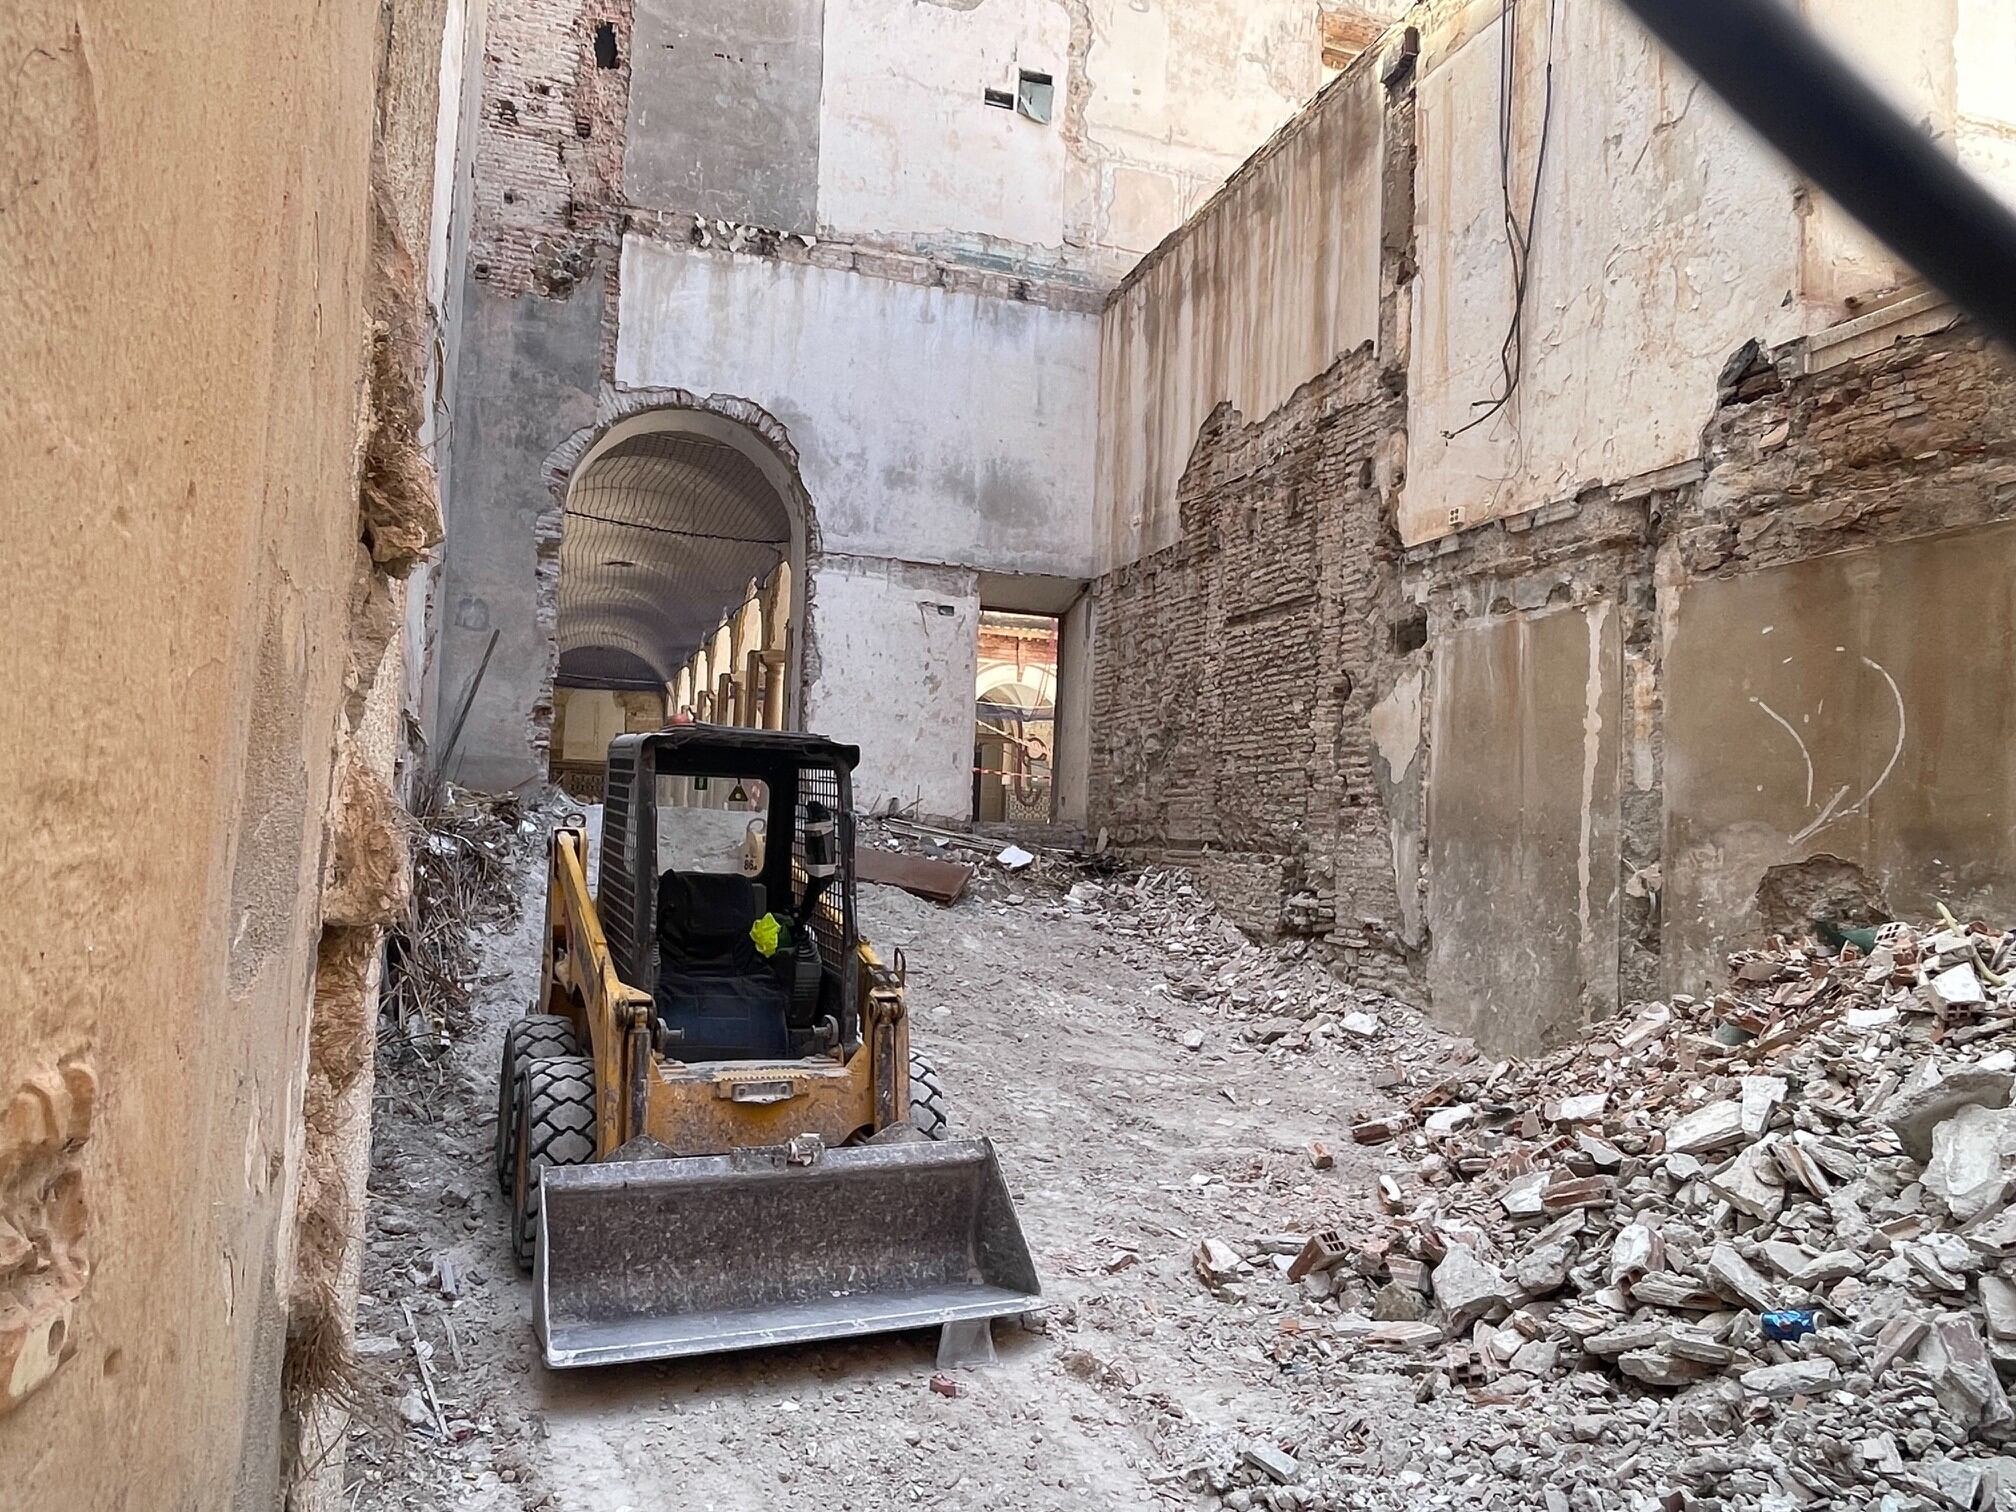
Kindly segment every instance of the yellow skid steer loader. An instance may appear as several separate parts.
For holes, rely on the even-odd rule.
[[[534,1323],[547,1365],[557,1368],[626,1362],[984,1320],[1028,1311],[1041,1289],[990,1142],[948,1138],[942,1097],[929,1067],[910,1051],[901,954],[885,964],[856,931],[851,776],[859,751],[815,735],[678,724],[656,733],[621,735],[609,749],[597,887],[590,893],[585,826],[567,822],[553,836],[544,963],[537,1011],[509,1026],[500,1071],[496,1173],[513,1200],[514,1250],[534,1274]]]

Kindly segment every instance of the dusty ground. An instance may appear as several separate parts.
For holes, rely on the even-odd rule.
[[[998,878],[951,910],[885,888],[862,889],[864,931],[908,955],[916,1041],[936,1057],[953,1097],[955,1129],[995,1139],[1045,1285],[1045,1312],[998,1329],[999,1365],[961,1375],[956,1399],[932,1392],[935,1334],[559,1376],[538,1366],[529,1326],[529,1288],[507,1254],[504,1205],[489,1175],[494,1065],[504,1024],[528,1004],[535,984],[540,875],[528,841],[523,912],[514,930],[486,939],[478,1026],[436,1067],[389,1046],[381,1065],[372,1226],[359,1340],[378,1413],[352,1430],[350,1472],[356,1508],[650,1509],[965,1507],[1059,1508],[1217,1505],[1238,1452],[1256,1438],[1378,1477],[1412,1455],[1381,1419],[1417,1393],[1406,1375],[1346,1373],[1322,1338],[1325,1310],[1270,1274],[1229,1295],[1205,1290],[1190,1266],[1199,1239],[1309,1232],[1364,1211],[1371,1180],[1343,1129],[1389,1053],[1432,1062],[1447,1050],[1396,1005],[1364,1004],[1316,970],[1255,949],[1207,915],[1173,936],[1121,881],[1079,887]],[[1309,1014],[1378,1006],[1387,1029],[1367,1049],[1329,1024],[1304,1046]],[[1314,1172],[1305,1147],[1319,1137],[1338,1150],[1338,1169]],[[1215,1009],[1204,979],[1252,983]],[[1328,1502],[1319,1490],[1273,1491],[1279,1505]],[[438,1419],[419,1382],[415,1331],[440,1408]],[[1394,1463],[1360,1452],[1368,1432]]]

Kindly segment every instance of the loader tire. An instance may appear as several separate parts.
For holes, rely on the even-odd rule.
[[[497,1123],[494,1143],[496,1173],[500,1191],[508,1195],[513,1188],[519,1080],[526,1062],[547,1057],[576,1055],[579,1049],[572,1021],[563,1015],[533,1015],[526,1015],[507,1026],[501,1056]]]
[[[910,1056],[910,1122],[929,1139],[940,1140],[949,1137],[949,1121],[946,1097],[933,1066],[923,1055],[913,1051]]]
[[[583,1057],[567,1056],[531,1060],[521,1064],[518,1142],[514,1156],[513,1250],[520,1268],[529,1270],[533,1264],[541,1202],[541,1174],[546,1167],[590,1164],[596,1152],[596,1103],[593,1061]]]

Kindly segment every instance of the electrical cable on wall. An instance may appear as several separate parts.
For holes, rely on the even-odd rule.
[[[1527,215],[1523,229],[1518,222],[1513,204],[1513,138],[1516,122],[1518,0],[1504,0],[1500,23],[1499,98],[1499,142],[1504,226],[1513,282],[1513,306],[1507,332],[1500,349],[1501,385],[1496,396],[1472,404],[1482,411],[1460,427],[1442,433],[1445,440],[1452,440],[1497,415],[1511,400],[1517,388],[1523,363],[1523,316],[1529,280],[1531,248],[1551,128],[1557,0],[1548,0],[1541,122]]]

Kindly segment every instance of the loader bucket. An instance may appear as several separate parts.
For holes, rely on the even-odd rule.
[[[792,1164],[785,1148],[545,1169],[535,1274],[534,1324],[547,1366],[564,1368],[676,1357],[909,1329],[1023,1313],[1036,1304],[1041,1289],[990,1142],[973,1139],[826,1149],[810,1164]]]

